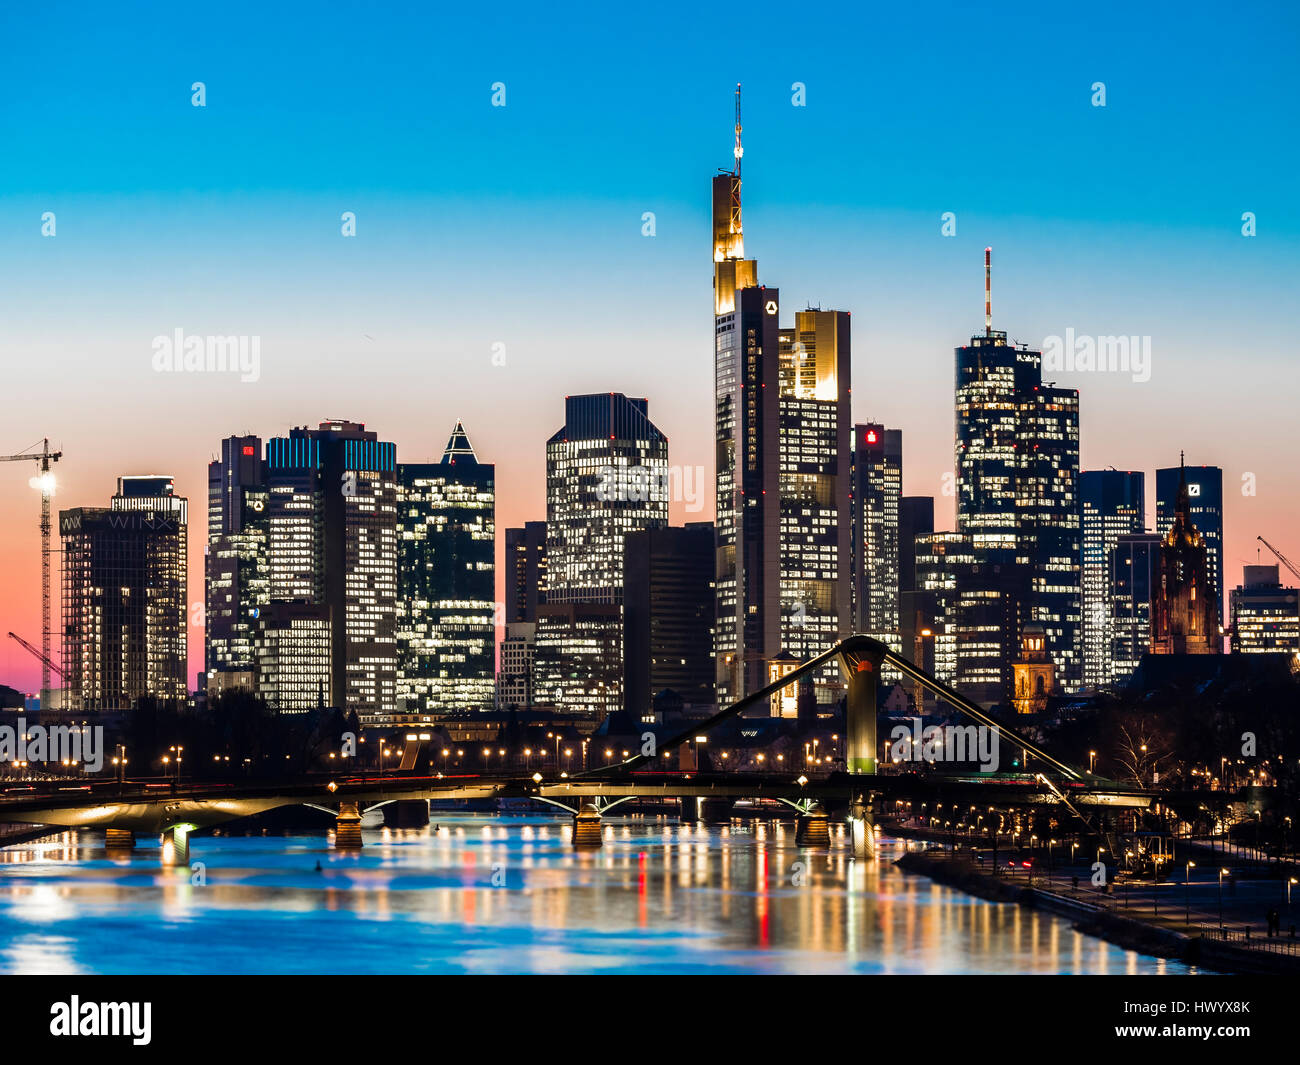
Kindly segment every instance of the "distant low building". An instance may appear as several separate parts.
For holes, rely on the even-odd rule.
[[[1231,594],[1232,645],[1235,652],[1255,654],[1284,654],[1295,656],[1300,653],[1300,595],[1294,587],[1281,586],[1278,565],[1246,565],[1243,570],[1243,582]]]

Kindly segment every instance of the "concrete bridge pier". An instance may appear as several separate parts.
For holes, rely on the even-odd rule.
[[[850,806],[848,818],[852,849],[852,854],[855,859],[869,859],[875,857],[875,831],[870,802],[859,795]]]
[[[109,828],[105,829],[105,846],[107,850],[130,851],[134,849],[136,840],[134,832],[128,829]]]
[[[385,825],[390,828],[421,828],[427,826],[430,821],[428,800],[400,800],[383,805],[382,810]]]
[[[798,817],[796,827],[796,845],[801,847],[830,848],[829,818],[823,806],[819,803],[813,802],[806,811]]]
[[[733,802],[729,799],[713,799],[701,798],[699,802],[699,819],[707,824],[725,823],[730,821]]]
[[[342,850],[360,849],[363,845],[361,826],[361,814],[358,802],[340,802],[335,829],[335,848]]]
[[[601,814],[593,803],[584,803],[574,817],[572,843],[575,848],[600,848],[603,844],[603,835]]]
[[[181,824],[165,829],[161,837],[162,856],[164,864],[175,866],[188,866],[190,862],[189,835],[195,826],[188,824]]]
[[[701,820],[700,806],[703,800],[699,797],[682,796],[680,800],[680,821],[684,824],[692,824]]]

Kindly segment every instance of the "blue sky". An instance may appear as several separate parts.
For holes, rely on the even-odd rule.
[[[765,284],[781,287],[786,318],[809,301],[854,312],[854,412],[904,429],[906,491],[936,495],[952,460],[952,348],[982,326],[982,247],[994,246],[994,324],[1033,345],[1063,332],[1152,336],[1153,377],[1144,385],[1110,375],[1060,377],[1082,391],[1084,465],[1151,469],[1177,460],[1223,464],[1227,486],[1254,472],[1259,494],[1230,500],[1227,563],[1231,580],[1259,531],[1299,558],[1294,430],[1300,206],[1296,193],[1300,18],[1291,4],[1098,4],[1055,10],[1040,4],[598,6],[573,14],[538,5],[74,5],[54,3],[4,15],[0,91],[0,339],[8,403],[0,452],[18,451],[47,433],[66,449],[61,505],[102,504],[117,474],[166,468],[197,504],[208,456],[230,431],[274,432],[329,416],[364,419],[415,461],[436,453],[458,417],[499,472],[501,525],[544,515],[543,441],[562,422],[565,393],[616,390],[649,397],[651,417],[669,434],[674,463],[712,465],[708,177],[730,161],[733,85],[744,82],[746,240]],[[175,330],[262,336],[263,376],[256,384],[151,373],[150,339]],[[21,480],[0,496],[0,627],[34,628],[34,505]],[[0,650],[0,679],[28,663]],[[357,238],[340,236],[341,212],[357,213]],[[206,83],[207,107],[191,107],[192,82]],[[1241,236],[1242,212],[1256,213],[1258,236]],[[493,82],[506,83],[506,108],[490,106]],[[944,211],[957,214],[957,236],[940,236]],[[56,213],[57,236],[40,236],[44,211]],[[791,106],[792,83],[805,83],[807,107]],[[641,236],[643,212],[656,213],[656,236]],[[1106,108],[1091,106],[1095,81],[1106,83]]]

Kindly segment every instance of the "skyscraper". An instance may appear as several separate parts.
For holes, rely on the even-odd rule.
[[[1109,558],[1110,646],[1108,657],[1109,675],[1106,682],[1115,688],[1126,684],[1151,646],[1151,617],[1159,570],[1160,537],[1153,533],[1136,533],[1118,536]]]
[[[610,393],[566,397],[566,424],[547,441],[546,603],[537,607],[534,696],[567,712],[601,717],[622,705],[621,649],[625,535],[635,530],[668,525],[668,440],[648,418],[648,401]]]
[[[1224,524],[1222,468],[1215,466],[1164,467],[1156,471],[1156,531],[1164,536],[1173,524],[1181,484],[1185,476],[1188,498],[1188,520],[1195,525],[1205,544],[1210,561],[1209,576],[1221,609],[1226,597],[1223,566],[1223,544]]]
[[[780,386],[779,433],[781,652],[803,662],[825,651],[852,631],[852,434],[849,402],[850,320],[847,312],[812,309],[795,312],[795,327],[779,331]],[[835,702],[843,688],[838,666],[831,666],[817,679],[816,690],[821,702]]]
[[[1119,536],[1141,533],[1145,528],[1145,478],[1141,472],[1110,470],[1083,471],[1080,475],[1082,628],[1081,647],[1084,685],[1094,688],[1113,681],[1110,659],[1114,629],[1111,587],[1111,555]]]
[[[670,688],[686,703],[704,707],[715,702],[716,671],[712,655],[713,627],[714,526],[710,523],[694,523],[681,527],[651,528],[626,534],[623,643],[625,708],[638,720],[651,719],[655,694]]]
[[[1040,352],[1007,342],[1007,333],[991,328],[991,249],[986,249],[986,331],[956,350],[956,459],[959,531],[968,534],[978,564],[971,574],[970,596],[1025,597],[1007,616],[1043,625],[1044,646],[1059,682],[1069,691],[1077,687],[1081,675],[1078,658],[1080,611],[1078,475],[1079,469],[1079,412],[1077,391],[1042,384]],[[1010,631],[1009,642],[992,652],[985,644],[972,645],[972,653],[985,660],[993,654],[1009,664],[1021,651],[1020,631]],[[1007,672],[1002,699],[1010,700],[1012,678]],[[975,627],[991,635],[992,625]],[[966,653],[959,643],[957,657]]]
[[[176,495],[170,476],[121,477],[109,508],[77,508],[59,512],[63,557],[62,590],[63,654],[67,708],[80,711],[113,711],[131,708],[142,696],[178,700],[186,699],[187,577],[187,500]]]
[[[535,622],[537,606],[545,600],[546,568],[546,523],[542,521],[525,522],[524,527],[505,530],[505,623]]]
[[[420,714],[491,710],[495,703],[495,490],[493,464],[480,463],[462,425],[457,423],[439,464],[398,464],[398,494],[399,580],[397,634],[397,706],[403,713]]]
[[[359,423],[335,420],[321,422],[318,429],[298,428],[267,442],[270,598],[274,602],[309,603],[329,608],[331,631],[331,682],[324,704],[355,712],[364,720],[382,720],[396,710],[397,512],[396,447]]]
[[[716,452],[715,457],[717,568],[715,577],[717,688],[720,703],[729,703],[767,684],[767,663],[781,651],[779,444],[780,440],[780,343],[778,290],[758,287],[756,260],[745,258],[741,203],[742,162],[740,92],[737,87],[733,168],[712,178],[715,345]]]
[[[901,591],[902,587],[901,563],[904,553],[909,564],[908,587],[911,591],[914,578],[915,543],[901,545],[902,433],[875,422],[854,427],[853,524],[855,631],[871,635],[899,651],[910,654],[912,649],[902,647]],[[933,528],[933,499],[929,499],[930,513],[928,532]],[[916,533],[909,529],[913,542]]]
[[[205,671],[210,695],[230,687],[255,688],[254,643],[260,611],[270,600],[269,553],[269,507],[265,461],[259,436],[232,436],[222,440],[220,457],[208,465],[208,540],[205,551]]]
[[[773,664],[807,658],[829,647],[851,629],[851,452],[849,315],[845,312],[809,308],[796,314],[793,328],[780,329],[779,291],[758,284],[756,260],[745,258],[741,204],[741,141],[740,96],[737,88],[734,168],[715,176],[712,183],[715,339],[717,611],[715,638],[718,700],[727,704],[768,684]],[[828,670],[820,687],[822,697],[833,698],[836,675]]]
[[[1157,580],[1153,596],[1151,652],[1157,654],[1201,654],[1220,653],[1222,649],[1221,613],[1213,581],[1213,562],[1207,542],[1191,518],[1191,484],[1185,474],[1180,479],[1171,522],[1159,545]]]

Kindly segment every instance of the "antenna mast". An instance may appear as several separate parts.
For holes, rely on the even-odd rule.
[[[738,82],[735,93],[735,125],[734,168],[733,172],[738,179],[741,175],[741,164],[743,153],[741,135],[742,131],[741,116],[741,86]]]
[[[991,246],[985,248],[985,310],[986,336],[992,336],[991,295]]]

